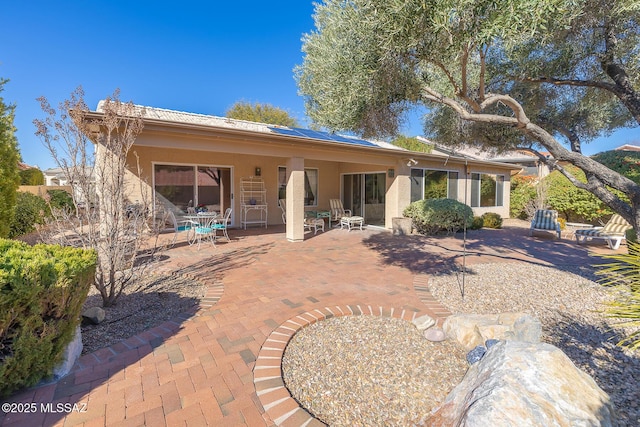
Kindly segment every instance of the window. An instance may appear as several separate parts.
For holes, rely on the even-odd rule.
[[[304,205],[307,206],[317,206],[318,184],[318,169],[305,168],[304,171],[305,186]],[[278,195],[279,199],[286,199],[286,167],[278,167]]]
[[[482,174],[478,173],[471,173],[471,207],[488,207],[503,206],[503,199],[504,177],[503,175]]]
[[[431,170],[423,169],[411,169],[411,202],[423,199],[446,198],[457,199],[457,188],[458,172],[452,171]]]

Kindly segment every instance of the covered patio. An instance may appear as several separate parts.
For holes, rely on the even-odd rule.
[[[286,239],[295,243],[304,240],[304,216],[330,211],[330,200],[337,199],[356,216],[362,216],[366,224],[392,229],[392,218],[402,216],[403,210],[414,200],[443,197],[456,199],[470,205],[477,216],[485,212],[495,212],[506,218],[509,214],[509,197],[511,165],[452,156],[409,151],[382,141],[371,141],[324,132],[278,126],[150,107],[139,107],[143,111],[144,129],[137,139],[127,161],[131,167],[128,179],[131,201],[140,200],[143,194],[152,194],[156,202],[178,214],[186,212],[188,207],[201,207],[221,213],[232,207],[231,227],[283,225],[278,203],[282,199],[286,200]],[[246,196],[244,183],[250,180],[261,181],[261,193],[258,202],[256,193]],[[98,143],[97,148],[98,157],[107,155]],[[89,117],[100,117],[100,106]],[[139,165],[142,171],[140,177],[134,172]]]

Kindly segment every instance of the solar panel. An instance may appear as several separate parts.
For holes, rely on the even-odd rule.
[[[377,145],[362,139],[346,137],[333,133],[300,128],[291,128],[269,127],[270,130],[278,134],[290,136],[302,137],[307,138],[333,142],[346,143],[354,145],[373,147],[378,147]]]

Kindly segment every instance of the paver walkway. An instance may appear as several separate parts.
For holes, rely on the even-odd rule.
[[[82,357],[69,375],[56,383],[28,390],[11,397],[8,402],[34,404],[32,413],[0,414],[0,424],[7,426],[61,425],[68,426],[161,426],[204,425],[227,426],[253,426],[274,425],[273,411],[266,412],[256,393],[253,371],[259,353],[268,336],[287,320],[303,313],[335,306],[387,307],[408,312],[433,314],[439,306],[429,302],[430,295],[426,287],[428,275],[452,270],[462,264],[462,239],[455,238],[396,237],[387,232],[369,228],[364,231],[327,230],[300,243],[287,243],[282,227],[270,227],[266,230],[231,231],[232,242],[200,248],[178,245],[168,252],[169,259],[160,267],[166,271],[178,269],[211,285],[210,296],[200,309],[115,345]],[[547,264],[593,264],[587,250],[610,251],[595,246],[581,247],[570,241],[555,241],[546,236],[530,238],[523,228],[508,228],[501,230],[484,230],[468,234],[466,263],[523,261]]]

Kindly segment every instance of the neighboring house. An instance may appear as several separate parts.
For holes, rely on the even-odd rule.
[[[627,144],[622,145],[622,146],[615,148],[615,150],[622,151],[640,151],[640,146],[637,145]]]
[[[92,199],[94,196],[90,195],[89,198],[82,194],[82,190],[78,184],[78,180],[79,179],[68,175],[76,175],[80,177],[83,172],[86,176],[90,177],[88,182],[92,187],[95,182],[95,177],[91,168],[87,167],[83,171],[81,167],[76,170],[70,170],[68,174],[63,168],[50,168],[44,171],[43,172],[45,180],[45,186],[66,187],[70,186],[73,190],[76,202],[83,203],[88,199]],[[89,192],[94,193],[93,189]]]
[[[481,150],[477,148],[465,146],[452,148],[431,142],[425,138],[418,137],[418,139],[433,146],[432,153],[436,154],[457,156],[477,160],[486,160],[495,162],[511,164],[514,165],[514,174],[525,176],[533,176],[541,179],[549,175],[550,171],[547,165],[541,162],[539,158],[533,154],[525,150],[513,150],[498,153],[491,150]],[[547,153],[543,153],[548,157],[551,155]]]
[[[242,179],[258,176],[264,183],[268,212],[249,212],[248,215],[266,215],[266,224],[282,224],[282,216],[278,206],[278,199],[286,199],[286,238],[296,242],[304,239],[303,219],[306,211],[328,211],[330,199],[342,199],[345,208],[364,218],[367,224],[391,229],[393,217],[401,217],[404,209],[413,201],[428,197],[449,197],[469,204],[477,215],[487,212],[497,212],[503,217],[509,217],[510,175],[515,166],[497,162],[413,152],[382,142],[364,140],[331,133],[257,123],[150,107],[143,107],[144,130],[136,139],[129,163],[139,164],[144,175],[135,183],[139,186],[150,186],[157,202],[168,204],[167,208],[184,211],[189,206],[205,205],[221,211],[229,207],[233,209],[232,225],[239,226],[241,222],[241,200],[240,187]],[[89,118],[99,117],[102,111],[100,103]],[[104,147],[96,146],[98,159]],[[140,198],[132,193],[131,200]]]

